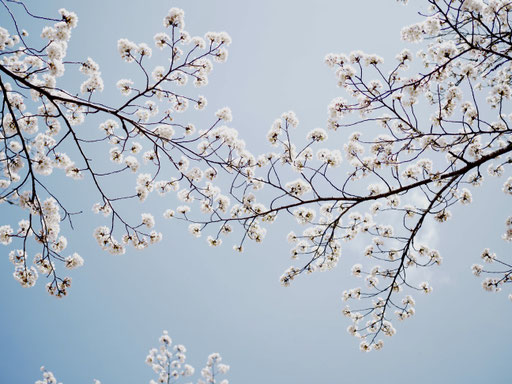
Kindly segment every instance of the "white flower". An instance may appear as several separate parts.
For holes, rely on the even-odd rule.
[[[154,35],[155,44],[158,48],[163,49],[170,41],[171,43],[171,38],[165,33],[158,33]]]
[[[164,27],[176,27],[180,29],[180,30],[184,29],[185,25],[184,20],[184,12],[182,9],[176,8],[171,8],[168,13],[168,15],[164,17],[163,23]]]
[[[164,218],[170,219],[170,218],[174,217],[175,213],[172,209],[167,209],[164,213],[164,215],[163,213]]]
[[[75,253],[73,255],[66,257],[65,261],[65,265],[67,269],[72,269],[80,267],[84,265],[84,260],[79,254]]]
[[[226,107],[224,107],[216,112],[216,116],[220,119],[225,121],[228,122],[232,121],[232,114],[230,108]]]
[[[508,180],[504,183],[503,188],[503,192],[507,194],[512,195],[512,176],[507,179]]]
[[[211,237],[213,236],[208,236],[207,241],[209,245],[213,247],[221,245],[222,241],[222,239],[216,238],[218,239]]]
[[[436,221],[440,222],[444,222],[448,220],[451,216],[451,213],[448,211],[443,209],[443,210],[437,213],[436,213],[434,217]]]
[[[116,84],[120,91],[123,95],[127,96],[131,93],[133,84],[134,84],[132,80],[128,79],[120,79]]]
[[[64,8],[60,8],[58,12],[62,17],[66,25],[70,28],[74,28],[77,26],[78,20],[76,13],[69,11]]]
[[[103,92],[104,86],[103,81],[99,73],[93,73],[87,80],[82,83],[81,87],[81,91],[83,94],[87,93],[91,93],[95,91]]]
[[[153,215],[149,213],[143,213],[141,216],[142,224],[149,228],[153,228],[155,224],[155,221]]]
[[[138,46],[134,43],[126,39],[119,39],[118,42],[118,49],[119,53],[123,59],[127,62],[131,62],[134,61],[134,55],[137,51],[138,50]]]
[[[430,285],[426,282],[422,282],[419,286],[419,287],[423,292],[427,294],[432,292],[433,288],[429,286]]]
[[[185,205],[183,206],[178,206],[176,210],[177,212],[181,214],[185,214],[190,211],[190,207]]]
[[[166,71],[164,67],[162,66],[157,66],[154,70],[153,69],[152,76],[155,81],[161,81],[164,77],[166,73]]]
[[[94,60],[89,57],[86,61],[81,64],[80,71],[85,74],[87,75],[91,75],[96,73],[99,72],[99,66]]]
[[[476,276],[480,276],[480,275],[483,270],[483,266],[478,264],[473,264],[471,268],[472,269],[472,273]]]
[[[286,188],[290,193],[292,195],[298,197],[310,191],[311,189],[310,185],[303,180],[299,179],[292,182],[286,184]]]
[[[362,341],[360,344],[360,350],[364,352],[369,352],[371,350],[370,346],[366,341]]]
[[[65,53],[62,45],[56,42],[51,42],[46,49],[48,57],[51,60],[60,60],[64,57]]]
[[[490,252],[489,248],[487,248],[482,252],[481,257],[486,263],[492,263],[496,258],[496,254]]]
[[[140,43],[138,46],[138,53],[142,56],[151,57],[152,53],[152,51],[150,47],[145,43]]]
[[[496,279],[488,278],[486,278],[486,279],[482,281],[482,286],[484,290],[491,292],[497,292],[501,289],[499,288],[498,287],[498,283]]]
[[[323,141],[327,139],[327,134],[325,130],[321,128],[316,128],[309,132],[307,136],[307,139],[315,141]]]
[[[125,161],[126,166],[133,172],[137,172],[137,171],[139,167],[139,163],[137,159],[135,157],[131,156],[127,156],[124,161]]]
[[[292,111],[290,111],[282,114],[282,118],[286,121],[288,125],[295,128],[298,126],[299,122],[299,121],[294,112]]]
[[[466,205],[471,203],[472,201],[472,196],[471,192],[467,189],[464,188],[459,198],[460,203]]]
[[[352,268],[352,274],[355,276],[361,276],[362,269],[362,265],[360,264],[355,264]]]
[[[200,237],[201,235],[201,225],[197,224],[190,224],[188,228],[190,233],[194,236],[196,237]]]
[[[155,129],[154,133],[164,139],[169,140],[172,138],[175,133],[174,129],[171,126],[167,125],[160,125]]]

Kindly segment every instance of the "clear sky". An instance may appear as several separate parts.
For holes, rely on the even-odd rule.
[[[229,245],[214,249],[188,235],[186,225],[161,219],[162,206],[175,207],[176,200],[150,199],[135,211],[154,211],[158,229],[164,233],[163,242],[143,252],[128,251],[123,257],[106,254],[95,243],[91,231],[102,221],[89,210],[95,200],[86,187],[73,183],[63,184],[69,202],[85,213],[76,220],[75,232],[67,231],[70,247],[85,257],[85,266],[74,274],[70,296],[59,301],[45,293],[43,277],[35,288],[24,289],[11,277],[12,267],[7,257],[8,248],[1,248],[0,305],[0,383],[32,383],[40,377],[39,367],[44,364],[65,384],[86,384],[97,378],[104,384],[144,384],[156,375],[143,363],[148,350],[155,345],[162,330],[167,329],[174,340],[187,346],[189,363],[201,369],[209,353],[219,351],[231,369],[228,377],[232,383],[388,383],[471,383],[492,382],[510,377],[512,306],[506,295],[485,293],[469,269],[485,246],[504,256],[511,250],[500,238],[510,204],[500,191],[503,180],[491,181],[473,194],[474,205],[453,209],[453,219],[438,229],[432,227],[429,235],[445,259],[443,265],[427,274],[435,290],[431,296],[417,297],[417,315],[396,327],[397,335],[386,341],[382,352],[360,353],[357,341],[345,331],[349,323],[341,314],[341,292],[356,285],[349,272],[362,255],[356,244],[345,249],[341,262],[334,271],[303,276],[287,289],[279,285],[279,276],[291,263],[285,237],[289,230],[287,220],[277,221],[262,244],[249,246],[244,254],[235,254]],[[227,63],[216,66],[204,93],[209,101],[206,117],[227,104],[233,110],[233,124],[253,152],[266,152],[265,135],[274,119],[285,111],[294,110],[299,116],[301,133],[325,125],[329,100],[342,94],[330,69],[322,61],[328,52],[349,52],[356,49],[378,54],[391,61],[401,49],[400,28],[417,20],[420,0],[404,7],[391,0],[301,2],[292,0],[267,1],[205,0],[98,1],[50,0],[32,3],[35,12],[55,17],[60,6],[76,12],[80,20],[69,45],[68,58],[82,60],[90,56],[100,64],[106,88],[98,100],[117,105],[119,97],[114,83],[131,72],[117,54],[116,42],[121,37],[152,44],[152,36],[161,30],[161,20],[171,6],[185,9],[187,29],[194,36],[210,31],[227,31],[233,39]],[[15,220],[14,213],[2,205],[0,226]],[[65,80],[78,87],[83,77],[69,73]],[[340,149],[349,133],[337,135]],[[6,22],[6,13],[1,10],[0,25]],[[198,116],[198,122],[212,120]]]

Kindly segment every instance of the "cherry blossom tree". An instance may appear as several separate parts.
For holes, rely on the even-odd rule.
[[[55,19],[33,15],[21,1],[0,0],[11,19],[11,27],[0,29],[0,81],[2,109],[0,202],[18,207],[27,217],[14,227],[10,223],[0,226],[0,241],[5,245],[18,244],[10,253],[17,279],[24,286],[34,286],[38,273],[49,276],[48,291],[58,297],[65,295],[72,279],[57,274],[57,261],[72,269],[83,264],[82,256],[64,254],[67,242],[60,229],[62,221],[71,228],[73,216],[83,207],[65,207],[48,178],[56,172],[93,185],[98,201],[93,210],[106,216],[107,225],[99,226],[93,234],[101,247],[112,254],[124,253],[128,244],[139,250],[163,238],[155,229],[154,213],[142,213],[139,222],[130,222],[120,207],[124,201],[144,201],[153,190],[163,195],[175,190],[181,205],[163,212],[165,217],[186,221],[193,237],[205,236],[210,246],[219,246],[228,234],[238,235],[233,248],[242,252],[247,241],[262,242],[268,228],[278,217],[289,215],[301,229],[287,234],[295,264],[282,274],[281,283],[288,287],[299,275],[334,269],[342,255],[343,243],[359,238],[367,242],[360,261],[351,268],[354,275],[363,278],[365,287],[345,290],[342,299],[358,303],[342,311],[353,323],[347,330],[360,339],[361,350],[382,349],[382,335],[395,335],[394,321],[407,319],[415,313],[414,293],[431,293],[430,283],[411,279],[413,269],[436,267],[442,262],[441,253],[421,239],[426,222],[442,223],[450,219],[452,206],[472,204],[471,189],[483,184],[484,177],[502,177],[511,161],[510,115],[505,114],[510,103],[512,32],[510,25],[512,2],[501,0],[423,0],[422,21],[402,29],[404,48],[391,63],[379,56],[356,51],[349,54],[328,54],[325,60],[345,94],[329,103],[326,127],[311,129],[304,138],[298,137],[298,118],[292,110],[275,120],[266,138],[274,148],[265,154],[251,154],[236,130],[226,125],[232,120],[229,108],[220,109],[209,126],[197,129],[180,115],[189,105],[201,110],[207,103],[203,96],[190,94],[185,84],[190,80],[197,86],[205,86],[214,61],[225,62],[230,38],[226,33],[206,33],[205,38],[191,37],[184,29],[184,12],[173,7],[164,18],[165,33],[155,35],[154,44],[169,53],[169,64],[150,67],[151,47],[120,38],[117,47],[122,60],[132,64],[143,80],[116,79],[118,89],[127,99],[117,107],[98,99],[104,85],[98,64],[91,58],[66,61],[66,49],[79,18],[63,8]],[[484,275],[483,288],[495,292],[512,280],[512,263],[485,248],[480,257],[490,266],[472,265],[474,275]],[[28,45],[27,33],[18,22],[20,14],[52,24],[42,29],[40,46]],[[105,183],[135,172],[135,189],[127,194],[109,190]],[[57,80],[72,70],[80,70],[86,78],[78,89],[57,87]],[[98,115],[103,117],[95,135],[78,128]],[[512,241],[512,217],[506,218],[504,240]],[[29,264],[28,245],[31,240],[40,249]],[[512,195],[512,176],[503,183],[504,194]],[[110,159],[114,165],[106,170],[97,156]]]
[[[231,111],[227,108],[218,111],[210,126],[197,129],[188,119],[192,114],[183,114],[189,106],[202,111],[208,101],[187,85],[188,79],[197,87],[206,86],[214,62],[225,62],[230,38],[226,32],[207,32],[204,37],[191,37],[186,30],[183,10],[173,7],[163,19],[164,32],[155,34],[153,44],[169,58],[162,66],[151,63],[152,49],[149,44],[119,39],[117,49],[121,60],[133,65],[133,74],[137,79],[109,79],[106,85],[115,84],[125,99],[118,105],[102,100],[100,95],[105,86],[98,64],[92,58],[67,59],[66,50],[72,42],[71,33],[78,23],[77,14],[61,8],[54,18],[35,15],[22,1],[0,0],[2,11],[10,20],[10,25],[0,26],[0,173],[0,203],[18,207],[23,218],[17,226],[7,223],[0,224],[0,244],[14,247],[8,254],[15,268],[14,277],[24,287],[34,286],[40,273],[48,278],[47,291],[57,297],[66,296],[72,278],[62,275],[57,264],[72,269],[82,266],[85,260],[78,253],[67,251],[67,240],[60,227],[73,228],[73,216],[88,207],[64,205],[62,195],[68,193],[56,185],[56,175],[78,181],[75,188],[81,188],[80,183],[89,183],[95,190],[97,202],[92,208],[95,213],[104,214],[106,224],[98,227],[93,234],[100,247],[113,254],[123,254],[129,244],[138,250],[162,240],[162,234],[153,229],[156,222],[152,213],[141,213],[140,220],[133,221],[120,206],[125,201],[144,201],[151,192],[156,191],[162,195],[175,190],[181,199],[188,201],[191,190],[207,198],[213,188],[198,186],[202,178],[212,180],[218,171],[229,165],[225,160],[234,151],[240,149],[218,137],[224,133],[221,122],[231,120]],[[79,70],[84,76],[83,83],[63,88],[58,84],[70,71],[74,79]],[[124,192],[119,188],[110,188],[132,172],[132,191]],[[42,31],[29,31],[28,25],[37,25],[37,21],[44,24]],[[83,129],[83,125],[91,125],[98,121],[96,130]],[[40,33],[40,39],[31,39],[30,33]],[[234,131],[230,131],[228,136],[236,138]]]
[[[344,308],[343,313],[354,322],[348,328],[349,333],[359,338],[361,351],[382,349],[382,335],[391,336],[395,334],[394,320],[406,320],[415,313],[414,293],[429,294],[432,290],[430,283],[411,279],[413,269],[436,267],[443,261],[440,252],[422,241],[422,230],[427,222],[443,223],[451,218],[451,206],[472,204],[471,189],[481,186],[485,177],[502,177],[512,160],[511,116],[505,113],[510,107],[512,71],[511,2],[503,0],[426,0],[421,22],[403,28],[401,37],[406,47],[388,64],[381,56],[356,51],[349,54],[328,54],[325,59],[348,98],[335,98],[329,105],[326,129],[316,128],[307,133],[305,140],[297,137],[298,119],[293,111],[287,112],[274,122],[266,137],[274,150],[258,156],[251,156],[231,170],[234,176],[229,191],[234,204],[216,204],[212,197],[197,199],[202,214],[183,213],[178,217],[190,222],[190,232],[196,237],[208,231],[207,241],[214,247],[222,243],[222,235],[233,231],[236,223],[241,229],[241,238],[233,247],[240,252],[247,241],[262,242],[269,225],[282,215],[290,215],[303,230],[289,233],[287,237],[291,245],[291,258],[297,262],[281,275],[281,284],[287,286],[300,275],[332,269],[342,256],[343,243],[359,237],[369,244],[361,251],[362,261],[353,266],[352,274],[364,280],[365,287],[352,288],[343,292],[343,300],[358,303]],[[490,268],[476,264],[471,267],[475,276],[486,275],[482,288],[489,291],[499,291],[504,284],[512,282],[512,262],[485,249],[481,256]],[[504,240],[512,241],[512,217],[506,218]],[[512,195],[512,176],[503,182],[503,193]],[[347,141],[338,136],[348,131],[351,135]]]
[[[153,347],[146,358],[146,362],[158,376],[157,380],[150,380],[149,384],[155,384],[159,383],[172,384],[182,382],[182,378],[193,378],[195,371],[194,367],[185,363],[186,359],[186,347],[180,344],[172,345],[172,340],[168,334],[168,332],[164,330],[162,335],[159,339],[160,345],[158,349]],[[201,378],[196,379],[197,384],[228,384],[228,379],[219,379],[219,377],[227,373],[230,368],[228,365],[221,363],[222,359],[219,353],[213,353],[208,356],[205,366],[201,369],[200,374]],[[35,382],[35,384],[57,384],[57,379],[53,373],[42,366],[41,369],[42,375],[42,379]],[[93,384],[101,384],[101,381],[95,379]]]

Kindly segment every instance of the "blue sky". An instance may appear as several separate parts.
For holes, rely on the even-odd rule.
[[[356,246],[346,248],[341,262],[334,271],[304,276],[287,289],[280,286],[278,277],[291,263],[285,237],[291,224],[284,219],[275,223],[263,244],[249,246],[245,254],[235,254],[229,245],[213,249],[189,236],[185,225],[161,220],[162,205],[174,207],[177,201],[151,199],[135,211],[154,211],[163,242],[143,252],[128,251],[124,256],[112,256],[101,251],[91,235],[100,221],[89,212],[94,200],[84,184],[78,190],[75,183],[61,184],[66,200],[86,213],[77,218],[75,231],[67,233],[71,248],[83,254],[85,266],[74,274],[70,296],[58,301],[45,293],[42,281],[33,289],[23,289],[11,276],[12,266],[7,259],[8,248],[2,248],[0,290],[1,383],[32,383],[39,378],[38,368],[44,364],[65,384],[91,383],[94,377],[105,383],[147,383],[154,375],[143,359],[165,328],[174,340],[187,346],[189,363],[200,369],[210,352],[220,352],[231,369],[228,377],[232,383],[368,383],[376,381],[399,383],[463,382],[473,383],[503,379],[508,376],[512,306],[505,293],[491,294],[484,291],[469,269],[485,246],[504,256],[511,249],[500,239],[507,213],[501,208],[510,203],[500,191],[503,180],[492,180],[474,193],[474,205],[454,209],[452,220],[430,234],[444,258],[444,264],[427,276],[434,287],[432,296],[417,297],[417,315],[397,326],[397,335],[387,340],[383,351],[366,354],[359,352],[357,341],[346,332],[348,322],[342,315],[341,291],[355,286],[349,268],[361,258]],[[301,133],[326,123],[328,102],[341,93],[330,69],[322,61],[328,52],[349,52],[355,49],[377,53],[390,61],[402,48],[399,32],[402,26],[417,21],[417,0],[405,8],[390,0],[297,2],[291,0],[247,2],[231,0],[126,2],[93,0],[86,2],[53,0],[32,4],[37,13],[52,16],[63,6],[78,13],[79,23],[70,43],[67,57],[79,60],[90,56],[100,64],[106,88],[99,100],[116,105],[120,100],[114,83],[131,69],[118,58],[116,43],[122,37],[151,44],[153,35],[161,30],[161,20],[171,6],[185,9],[187,29],[194,36],[210,31],[226,30],[233,39],[227,63],[217,65],[204,92],[210,104],[197,121],[208,121],[218,108],[228,105],[232,108],[235,126],[254,152],[265,152],[265,135],[273,120],[285,111],[294,110],[299,116]],[[15,221],[15,213],[2,205],[1,224]],[[65,81],[78,87],[83,78],[69,72]],[[337,136],[340,148],[349,132]],[[7,16],[1,11],[0,25],[4,25]]]

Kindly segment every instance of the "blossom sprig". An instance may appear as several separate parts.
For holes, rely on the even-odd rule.
[[[156,48],[164,50],[169,58],[165,65],[149,66],[152,50],[149,44],[120,39],[116,48],[122,60],[135,64],[145,80],[120,79],[116,85],[125,98],[119,106],[98,100],[105,86],[99,64],[89,56],[82,61],[69,61],[66,56],[73,29],[79,24],[77,14],[61,8],[57,19],[35,16],[25,4],[1,1],[12,17],[12,29],[0,28],[0,98],[1,102],[0,163],[0,202],[19,207],[25,217],[16,229],[11,222],[0,224],[0,243],[14,247],[11,259],[15,267],[14,277],[25,287],[33,286],[41,273],[49,277],[48,292],[58,297],[66,296],[72,279],[60,275],[58,263],[70,269],[82,266],[85,260],[77,253],[65,254],[67,243],[61,227],[73,227],[73,216],[79,213],[82,207],[69,207],[63,203],[62,192],[49,182],[47,176],[59,174],[74,180],[88,183],[97,195],[92,211],[106,217],[106,223],[96,228],[93,235],[100,247],[113,254],[124,254],[129,244],[136,249],[143,249],[162,240],[162,234],[155,229],[155,221],[151,213],[143,214],[140,221],[128,220],[120,205],[125,200],[144,201],[153,190],[164,196],[171,191],[182,192],[183,188],[205,195],[197,183],[205,176],[211,177],[223,168],[231,167],[230,153],[242,145],[235,130],[220,124],[231,120],[229,107],[219,111],[212,124],[199,130],[181,114],[192,106],[197,110],[203,110],[207,104],[206,98],[183,88],[189,78],[197,87],[206,86],[214,62],[225,62],[231,38],[224,32],[207,32],[204,37],[191,37],[186,30],[183,10],[173,7],[163,19],[164,32],[157,33],[154,38]],[[41,47],[30,46],[19,31],[17,16],[21,12],[50,24],[41,31]],[[79,91],[59,87],[60,78],[76,67],[86,78],[79,86]],[[91,116],[104,116],[98,131],[86,133],[78,128]],[[134,190],[128,193],[110,190],[108,186],[131,178],[135,173]],[[32,256],[31,240],[41,249]],[[111,162],[105,169],[103,159]]]
[[[188,377],[192,377],[195,373],[195,369],[190,365],[185,363],[186,359],[186,347],[180,344],[173,345],[167,331],[164,330],[162,335],[159,340],[160,345],[158,349],[154,348],[150,350],[146,358],[146,362],[158,376],[157,380],[151,380],[150,384],[164,383],[169,384],[179,382],[181,378]],[[229,366],[221,363],[222,359],[218,353],[209,354],[206,365],[200,372],[202,377],[197,380],[198,384],[214,383],[228,384],[228,379],[223,379],[218,382],[218,376],[228,373]]]
[[[411,280],[409,269],[435,267],[443,263],[441,253],[421,241],[426,222],[438,227],[453,219],[453,207],[458,204],[466,206],[473,203],[472,190],[484,182],[484,168],[493,177],[505,177],[512,160],[511,117],[504,113],[510,105],[510,45],[505,37],[510,35],[510,7],[507,2],[465,1],[440,2],[427,0],[429,8],[423,21],[403,29],[402,36],[405,45],[420,44],[420,49],[414,53],[407,46],[397,54],[394,62],[388,63],[380,56],[357,51],[346,54],[328,54],[325,63],[334,70],[337,82],[347,95],[333,99],[329,105],[326,129],[312,129],[303,140],[297,139],[299,121],[294,112],[286,112],[272,124],[266,136],[273,152],[247,156],[231,170],[235,176],[230,187],[230,208],[217,209],[211,198],[207,203],[199,202],[199,213],[190,206],[176,217],[190,221],[192,235],[208,233],[210,245],[219,245],[222,236],[236,231],[235,224],[241,228],[241,240],[233,246],[240,252],[249,240],[261,242],[270,224],[284,214],[290,215],[302,229],[289,233],[293,264],[280,278],[282,285],[289,286],[299,275],[332,269],[344,256],[345,243],[361,237],[368,244],[360,254],[366,265],[356,268],[357,274],[364,277],[364,287],[346,290],[342,298],[362,303],[343,311],[354,323],[348,331],[361,339],[361,350],[382,349],[381,335],[395,335],[394,321],[409,318],[415,313],[413,293],[428,294],[434,290],[428,282]],[[510,178],[503,184],[503,193],[512,194],[512,182]],[[500,276],[508,278],[506,265]],[[348,139],[338,136],[348,131]],[[494,289],[498,280],[487,285]],[[221,231],[226,225],[231,229],[225,233]]]

